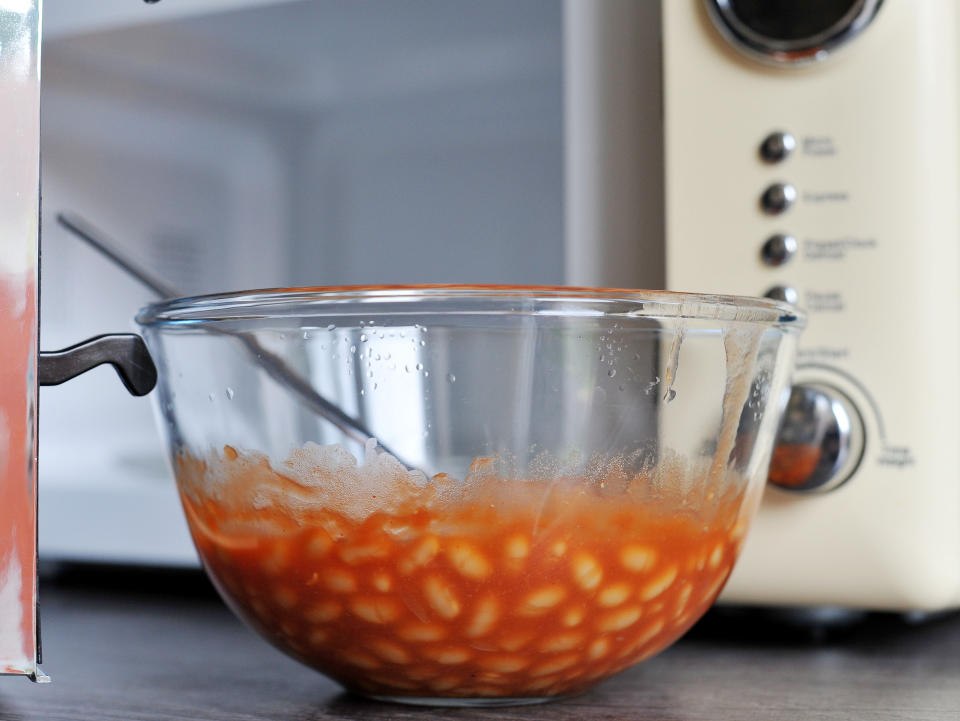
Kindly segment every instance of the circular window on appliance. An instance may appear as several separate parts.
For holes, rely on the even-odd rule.
[[[801,64],[823,59],[836,49],[852,40],[870,24],[883,0],[705,0],[709,15],[723,36],[738,49],[755,58],[779,64]]]

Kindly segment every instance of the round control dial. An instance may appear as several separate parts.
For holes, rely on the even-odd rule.
[[[794,384],[786,408],[774,451],[768,481],[782,488],[795,491],[825,491],[834,489],[850,477],[859,465],[864,449],[864,427],[862,419],[854,404],[847,396],[831,386],[817,383]]]
[[[727,40],[740,50],[758,59],[783,64],[796,64],[823,59],[836,48],[859,34],[873,20],[883,0],[705,0],[707,9],[714,23]]]

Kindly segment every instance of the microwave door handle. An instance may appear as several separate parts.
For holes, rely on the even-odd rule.
[[[131,394],[137,396],[147,395],[155,386],[157,381],[157,370],[142,338],[135,334],[109,334],[95,337],[59,351],[39,353],[38,380],[40,386],[58,385],[107,362],[114,367],[124,385]]]

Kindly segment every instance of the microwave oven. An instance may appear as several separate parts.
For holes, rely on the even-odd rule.
[[[791,396],[786,415],[819,421],[816,482],[797,490],[769,487],[740,562],[722,597],[727,603],[930,610],[960,606],[960,484],[955,481],[960,338],[944,311],[956,306],[958,283],[957,10],[952,0],[840,0],[814,3],[719,0],[487,0],[475,3],[309,0],[101,3],[46,0],[44,53],[44,256],[42,320],[44,345],[64,345],[108,325],[123,327],[150,296],[56,226],[53,215],[66,208],[86,213],[138,257],[190,292],[276,285],[439,281],[648,287],[782,297],[811,312],[797,365],[798,401]],[[146,403],[126,399],[104,370],[40,397],[40,554],[49,560],[190,565],[197,564]]]
[[[960,350],[954,322],[942,316],[960,301],[957,39],[960,6],[951,1],[862,0],[808,3],[785,0],[683,0],[662,3],[663,220],[667,288],[768,296],[799,304],[810,313],[770,477],[791,489],[769,486],[747,544],[722,598],[731,603],[788,605],[834,605],[865,609],[942,609],[960,606],[960,489],[956,468]],[[631,200],[649,192],[649,176],[638,168],[640,132],[657,97],[629,98],[630,77],[611,88],[603,83],[631,64],[630,6],[569,3],[568,34],[573,46],[568,97],[568,274],[572,283],[632,285],[635,269],[660,259],[635,242],[651,225]],[[820,423],[818,455],[804,462],[792,442]]]

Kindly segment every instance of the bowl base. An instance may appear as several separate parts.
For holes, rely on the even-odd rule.
[[[417,706],[468,708],[485,708],[528,705],[535,705],[557,700],[562,697],[554,696],[534,697],[439,697],[390,696],[386,695],[363,694],[369,698],[377,701]]]

